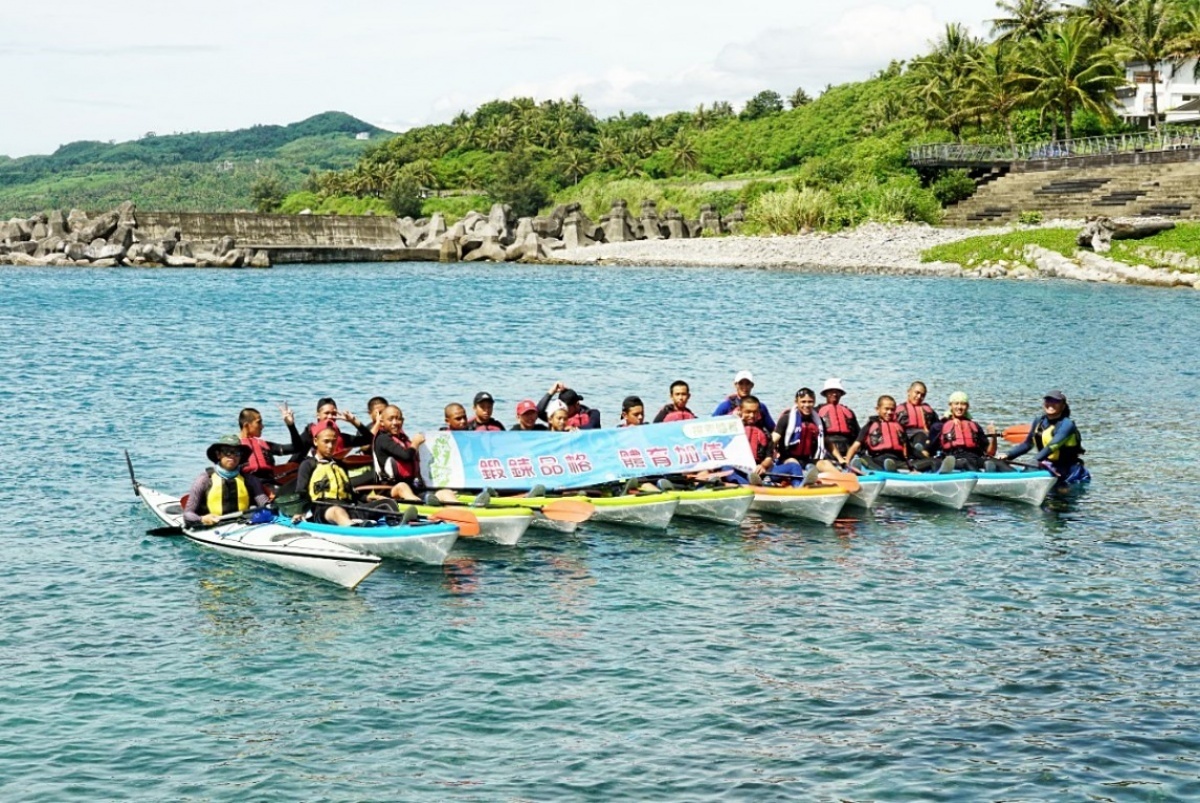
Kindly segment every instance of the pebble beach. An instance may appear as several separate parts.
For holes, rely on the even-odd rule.
[[[1018,227],[966,228],[934,227],[922,224],[891,224],[869,223],[850,230],[767,237],[735,236],[688,239],[645,240],[597,245],[554,252],[552,260],[574,264],[650,266],[735,267],[841,273],[929,275],[1024,279],[1055,277],[1083,281],[1200,287],[1200,274],[1129,265],[1089,252],[1079,252],[1073,260],[1033,246],[1026,256],[1027,264],[989,264],[966,266],[944,262],[921,262],[922,252],[935,246],[980,235],[1008,233]],[[1053,220],[1041,225],[1045,228],[1082,228],[1082,220]]]

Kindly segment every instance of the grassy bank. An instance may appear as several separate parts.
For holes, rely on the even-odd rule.
[[[969,268],[1002,262],[1031,265],[1024,255],[1026,246],[1037,245],[1071,258],[1078,248],[1076,241],[1078,227],[1066,228],[1032,228],[977,236],[934,247],[923,252],[921,258],[923,262],[950,262]],[[1200,272],[1200,223],[1178,223],[1175,228],[1140,240],[1115,240],[1107,257],[1133,265],[1146,265],[1150,267]]]

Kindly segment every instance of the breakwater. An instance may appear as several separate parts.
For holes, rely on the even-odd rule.
[[[508,205],[494,204],[486,215],[474,210],[450,226],[441,214],[419,219],[380,216],[290,215],[244,213],[138,212],[131,201],[109,212],[91,216],[76,208],[68,212],[57,210],[0,223],[0,264],[40,266],[268,267],[273,264],[375,261],[437,261],[544,262],[554,253],[601,243],[695,238],[707,234],[737,233],[745,218],[740,206],[724,218],[706,205],[697,219],[687,219],[674,207],[660,214],[654,201],[644,199],[635,215],[621,199],[598,222],[591,220],[577,203],[558,206],[546,216],[516,217]]]

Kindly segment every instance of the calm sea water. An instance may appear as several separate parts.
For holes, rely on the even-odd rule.
[[[1200,666],[1195,403],[1200,294],[1127,287],[809,275],[744,271],[405,265],[286,267],[264,272],[8,270],[0,306],[0,399],[13,419],[4,452],[0,662],[0,800],[116,800],[1022,800],[1200,800]],[[1096,480],[1085,494],[1038,509],[986,501],[956,513],[894,503],[827,528],[751,518],[740,528],[674,524],[667,534],[584,525],[574,537],[532,532],[515,549],[466,543],[443,568],[389,563],[353,592],[143,533],[153,524],[132,494],[120,451],[128,448],[144,483],[181,492],[205,463],[203,449],[249,404],[267,413],[267,437],[285,438],[274,405],[286,399],[307,421],[319,395],[360,411],[376,392],[402,404],[411,430],[437,426],[443,404],[489,390],[505,422],[518,400],[566,380],[613,424],[621,397],[636,392],[655,410],[676,377],[691,381],[694,409],[711,410],[743,367],[756,373],[759,393],[778,413],[798,387],[840,375],[863,419],[878,396],[923,378],[939,404],[955,389],[968,391],[977,419],[1003,426],[1028,421],[1045,390],[1060,386],[1071,399]]]

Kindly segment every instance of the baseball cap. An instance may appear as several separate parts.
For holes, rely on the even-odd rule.
[[[1044,395],[1044,400],[1048,400],[1063,403],[1067,402],[1064,394],[1061,390],[1051,390]]]
[[[568,388],[563,390],[558,394],[558,398],[566,405],[571,405],[583,400],[585,398],[572,389]]]
[[[537,408],[535,403],[529,399],[524,399],[517,404],[516,409],[516,414],[518,417],[528,412],[536,412]]]
[[[486,402],[490,402],[494,403],[494,399],[490,393],[480,391],[475,395],[473,404],[477,405]]]

